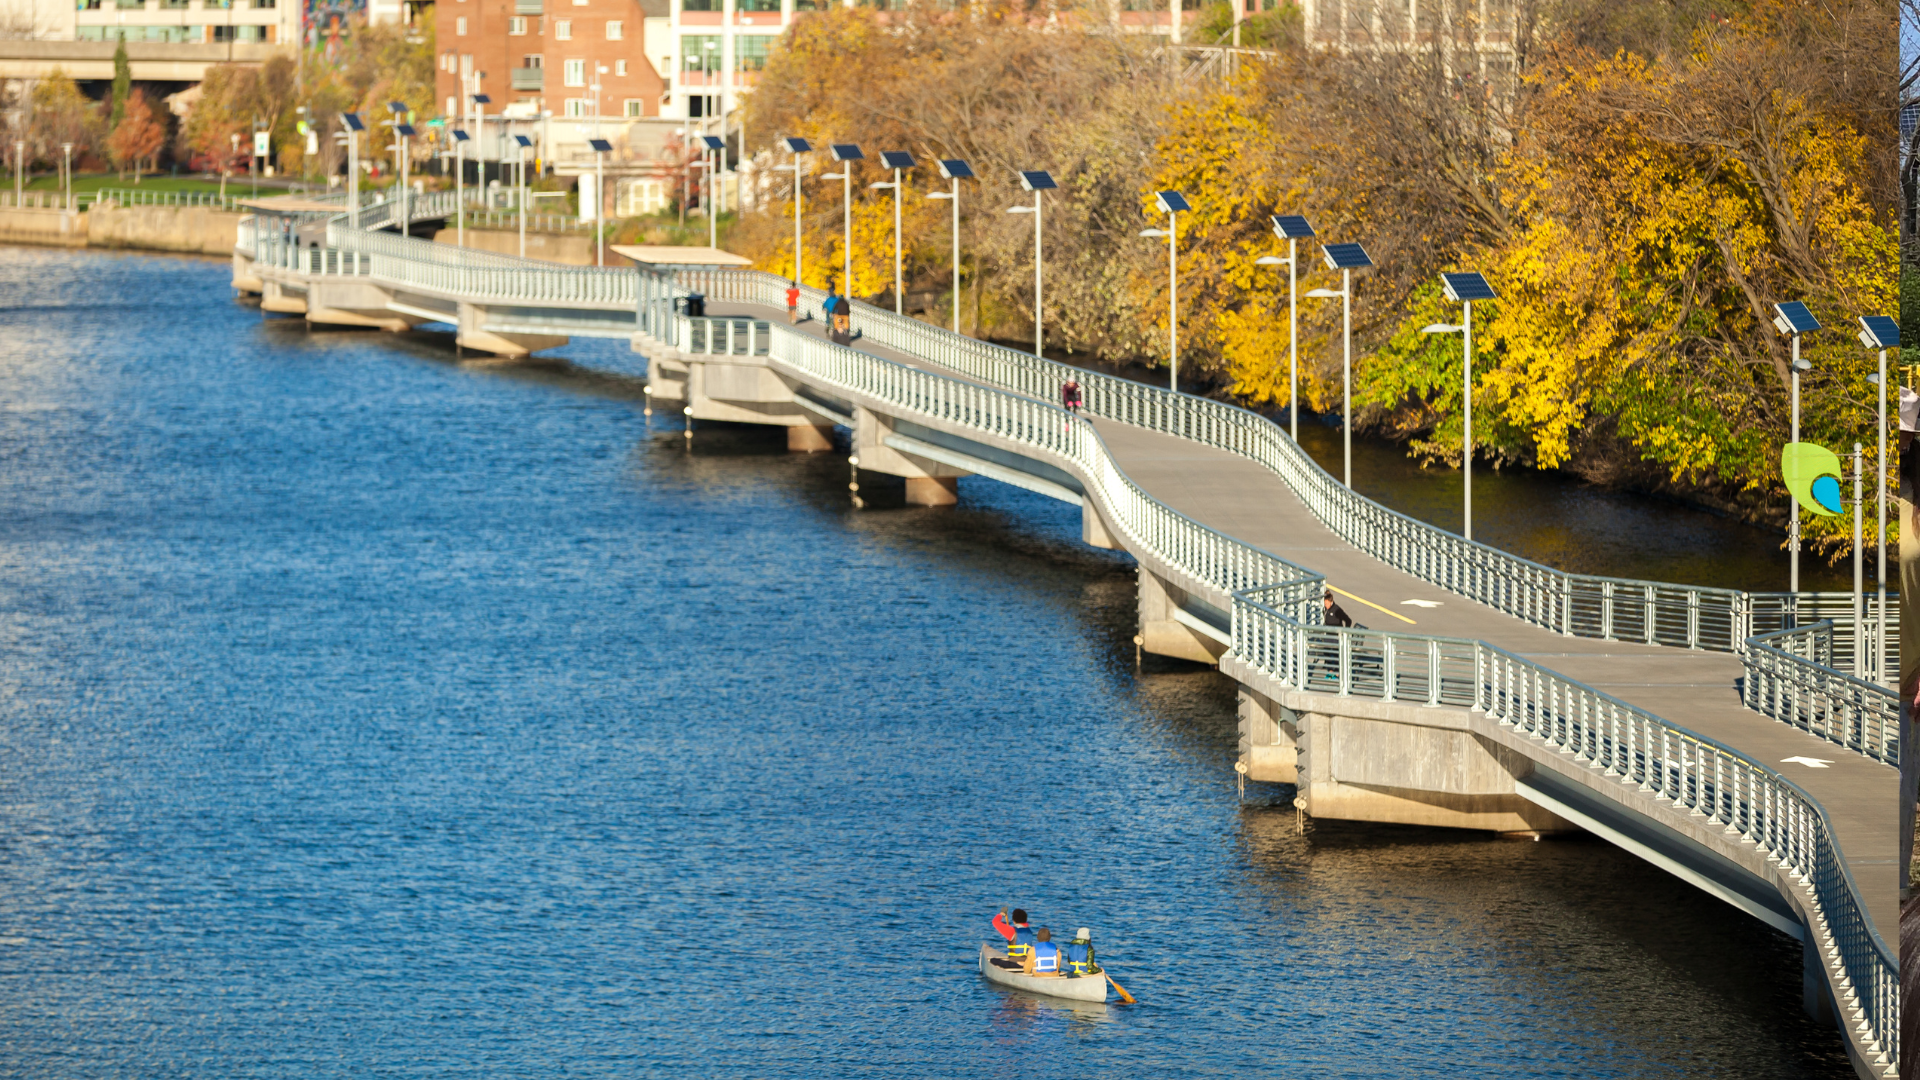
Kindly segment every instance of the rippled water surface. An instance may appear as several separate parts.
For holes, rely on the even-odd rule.
[[[1325,824],[1301,837],[1284,788],[1233,789],[1234,688],[1211,671],[1170,663],[1133,668],[1131,565],[1078,544],[1077,510],[987,481],[966,480],[957,510],[849,509],[845,458],[788,456],[776,432],[646,428],[631,355],[613,344],[580,344],[542,365],[458,365],[442,336],[312,332],[233,301],[221,262],[6,249],[0,258],[0,1073],[30,1077],[749,1076],[1800,1077],[1849,1075],[1838,1035],[1801,1018],[1799,945],[1598,841],[1499,842],[1468,834]],[[1070,1008],[988,987],[971,968],[988,916],[1009,902],[1059,930],[1087,924],[1138,1005]]]

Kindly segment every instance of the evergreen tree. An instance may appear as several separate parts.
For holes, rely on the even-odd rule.
[[[125,39],[123,35],[119,38],[113,58],[114,74],[112,84],[111,112],[108,126],[109,130],[117,129],[123,120],[131,85],[130,64],[125,46]]]

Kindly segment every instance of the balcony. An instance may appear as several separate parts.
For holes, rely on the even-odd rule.
[[[511,70],[510,88],[515,91],[542,91],[544,86],[544,69],[539,67],[515,68]]]
[[[514,0],[514,15],[538,16],[543,14],[543,0]]]

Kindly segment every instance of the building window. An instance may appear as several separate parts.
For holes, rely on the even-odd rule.
[[[743,12],[779,12],[781,8],[780,0],[736,0],[737,9]]]
[[[559,19],[554,21],[555,40],[571,40],[571,20],[565,19]]]
[[[682,0],[682,10],[697,12],[717,12],[722,11],[722,0]]]
[[[515,16],[509,18],[508,35],[513,36],[524,36],[527,32],[527,17]]]
[[[564,117],[575,119],[589,117],[592,113],[591,103],[590,99],[578,98],[568,98],[564,104]]]
[[[456,36],[467,36],[467,19],[459,16],[456,20]]]
[[[623,115],[628,118],[645,117],[645,99],[624,99],[623,108]]]
[[[775,39],[769,35],[743,35],[735,38],[736,69],[740,71],[760,71],[765,69],[770,43]]]
[[[447,117],[452,117],[456,115],[457,102],[457,98],[450,96],[445,99],[445,107],[443,115]]]
[[[564,85],[571,87],[582,87],[586,86],[585,71],[585,61],[580,59],[566,59],[564,63]]]
[[[467,76],[471,75],[473,68],[473,58],[472,54],[461,54],[459,73],[463,76]]]
[[[717,35],[682,35],[681,40],[681,51],[685,72],[697,72],[705,70],[710,65],[713,70],[722,70],[721,59],[721,48],[722,38]],[[711,54],[710,61],[707,54]]]
[[[619,216],[628,217],[663,213],[669,206],[666,184],[658,179],[636,179],[621,182],[618,191]]]
[[[617,77],[624,77],[628,75],[627,61],[623,59],[615,60],[614,73]]]
[[[606,23],[605,34],[607,40],[621,40],[623,36],[623,23],[619,20],[610,20]]]
[[[530,69],[539,69],[543,67],[543,54],[525,54],[523,57],[523,67]]]

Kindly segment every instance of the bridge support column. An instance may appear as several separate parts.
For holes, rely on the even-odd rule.
[[[388,295],[382,288],[364,281],[354,280],[334,281],[313,278],[308,286],[306,316],[310,324],[375,328],[395,332],[407,330],[423,321],[413,317],[405,316],[387,309]]]
[[[307,296],[288,293],[282,284],[276,281],[263,281],[261,296],[261,306],[264,311],[287,314],[305,314],[309,308]]]
[[[906,479],[906,501],[912,505],[940,506],[957,504],[957,479],[970,474],[958,468],[900,451],[886,444],[885,440],[895,433],[892,419],[864,408],[855,407],[854,448],[861,470],[902,477]]]
[[[1082,539],[1084,543],[1094,547],[1112,550],[1124,550],[1123,546],[1114,540],[1101,517],[1091,497],[1083,497],[1082,506]]]
[[[1246,776],[1251,780],[1293,784],[1298,782],[1299,714],[1250,688],[1242,686],[1239,691],[1238,711],[1240,761],[1248,766]]]
[[[526,357],[537,351],[564,346],[570,339],[566,335],[522,333],[506,333],[490,331],[484,328],[488,313],[485,308],[461,302],[458,307],[457,340],[462,347],[516,359]]]
[[[1142,649],[1149,653],[1211,665],[1216,664],[1227,649],[1226,645],[1178,620],[1176,614],[1186,597],[1183,591],[1163,580],[1144,565],[1137,570],[1138,590],[1138,617]]]
[[[795,425],[786,427],[788,451],[809,453],[834,451],[831,426],[803,425]]]
[[[1803,934],[1803,1011],[1808,1018],[1819,1024],[1838,1027],[1839,1023],[1834,1007],[1832,995],[1818,941],[1810,929]]]

